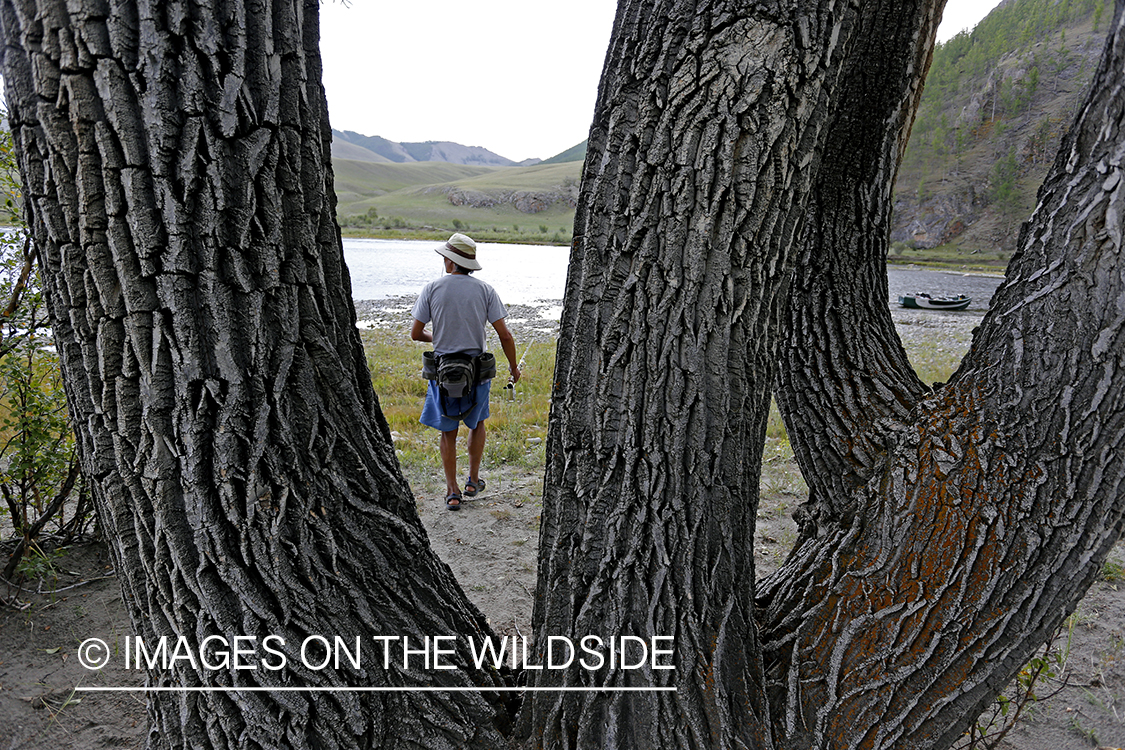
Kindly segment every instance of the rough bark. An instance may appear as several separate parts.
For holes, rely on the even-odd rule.
[[[5,51],[3,73],[34,237],[43,259],[46,289],[83,463],[114,551],[136,636],[185,638],[196,647],[209,635],[285,638],[289,667],[280,671],[254,670],[192,668],[186,659],[148,673],[153,687],[500,685],[499,674],[469,669],[465,638],[459,639],[456,671],[384,668],[369,636],[486,635],[489,628],[428,545],[375,398],[359,341],[334,213],[329,130],[319,66],[317,1],[252,3],[76,0],[6,0],[0,6]],[[502,740],[495,723],[506,713],[496,697],[466,693],[453,702],[433,693],[360,693],[341,691],[323,693],[154,693],[149,696],[152,747],[496,747]],[[316,671],[303,667],[295,649],[309,635],[363,637],[363,666]]]
[[[803,3],[793,17],[719,4],[620,4],[583,178],[562,329],[548,457],[536,628],[541,650],[548,634],[674,635],[675,672],[572,671],[534,674],[532,684],[579,686],[672,685],[677,693],[533,696],[523,720],[533,746],[944,747],[950,744],[1081,595],[1121,530],[1120,387],[1113,379],[1120,370],[1116,241],[1059,242],[1059,257],[1097,257],[1114,280],[1092,280],[1106,296],[1064,324],[1044,326],[1045,310],[1032,311],[1021,325],[1052,330],[1030,359],[1015,343],[1028,334],[992,334],[1010,345],[935,395],[911,373],[887,313],[884,259],[891,186],[916,106],[940,3],[865,5],[857,9]],[[761,591],[761,611],[745,595],[754,582],[751,548],[761,436],[783,311],[787,325],[782,389],[801,461],[814,493],[800,548]],[[1119,226],[1112,198],[1088,184],[1077,187],[1067,207],[1047,210],[1046,234],[1062,229],[1061,218]],[[1081,125],[1116,149],[1116,112],[1101,112]],[[1041,403],[1062,394],[1065,417],[1083,415],[1090,445]],[[784,298],[796,228],[806,214],[792,304]],[[1076,342],[1103,358],[1085,371],[1072,349]],[[1012,298],[1035,293],[1036,272],[1026,271]],[[1110,73],[1099,80],[1104,102],[1120,99]],[[1085,152],[1068,162],[1094,170],[1102,157]],[[1059,440],[1033,439],[1045,430],[1077,448],[1063,459]],[[818,79],[818,62],[835,71]]]
[[[840,79],[862,70],[863,36],[886,26],[914,28],[919,4],[864,3],[621,2],[588,147],[559,344],[540,545],[542,550],[534,624],[541,650],[548,635],[674,636],[675,671],[561,670],[528,677],[535,686],[675,686],[676,693],[531,695],[523,726],[537,747],[773,747],[754,607],[753,534],[764,429],[779,350],[779,326],[795,242],[832,118],[847,87]]]
[[[884,14],[868,16],[858,47],[847,63],[842,94],[834,112],[808,204],[784,320],[785,332],[776,396],[797,461],[810,488],[810,500],[797,513],[802,539],[824,532],[829,524],[847,523],[856,490],[865,484],[886,448],[888,435],[904,426],[914,404],[931,390],[919,381],[908,361],[889,314],[886,262],[895,178],[908,138],[932,52],[943,2],[906,2],[910,12],[891,17]]]
[[[1121,441],[1125,433],[1121,165],[1125,37],[1118,12],[1106,61],[1022,240],[1011,274],[958,376],[933,395],[910,377],[880,308],[880,242],[859,235],[885,225],[886,201],[940,2],[621,2],[585,164],[556,374],[534,622],[540,656],[548,636],[672,636],[674,670],[536,670],[532,687],[675,687],[663,693],[531,693],[521,723],[527,744],[546,747],[946,748],[1086,588],[1123,526]],[[2,0],[3,66],[16,142],[83,460],[113,545],[139,636],[250,636],[487,634],[487,626],[428,548],[363,364],[333,210],[327,117],[319,77],[315,1],[269,4]],[[485,695],[337,693],[161,693],[151,698],[153,747],[500,747],[503,706]],[[754,599],[753,532],[766,412],[779,360],[790,370],[781,390],[815,501],[801,546]],[[153,686],[501,685],[501,676],[468,669],[448,671],[384,670],[376,659],[353,671],[154,669]],[[798,293],[824,296],[826,314],[850,301],[865,314],[833,316],[830,325],[796,315],[785,294],[799,257]],[[857,347],[846,340],[860,329],[877,341]]]
[[[786,747],[947,748],[1080,600],[1125,526],[1125,466],[1120,448],[1125,434],[1125,265],[1121,261],[1123,122],[1125,115],[1125,37],[1119,1],[1116,20],[1092,91],[1040,193],[1038,207],[1020,235],[1020,248],[964,363],[948,384],[917,402],[906,420],[880,406],[903,399],[873,398],[877,412],[892,414],[869,444],[884,440],[890,446],[871,461],[850,460],[849,480],[861,484],[845,513],[825,514],[816,539],[809,534],[783,567],[761,587],[761,629],[776,730]],[[814,467],[842,454],[819,435],[802,434]],[[787,394],[797,430],[808,430],[813,421],[801,415],[817,403],[796,389]],[[859,369],[851,378],[860,383],[879,374]],[[833,481],[821,475],[814,478],[828,488]]]

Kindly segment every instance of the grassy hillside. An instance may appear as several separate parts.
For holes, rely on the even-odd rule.
[[[435,162],[404,164],[362,162],[334,159],[339,221],[346,234],[432,237],[455,231],[470,231],[476,239],[508,241],[569,243],[582,162],[522,167],[478,167]]]
[[[346,142],[336,137],[334,132],[331,148],[333,158],[360,161],[374,162],[378,163],[389,162],[390,160],[383,156],[358,145]]]
[[[466,178],[456,181],[462,186],[486,191],[519,190],[549,190],[557,186],[570,185],[576,186],[581,172],[581,162],[569,162],[560,164],[538,164],[531,166],[497,170],[476,176]]]
[[[407,188],[423,185],[441,184],[479,175],[502,168],[448,164],[443,162],[430,162],[399,164],[388,162],[379,163],[364,161],[333,159],[333,167],[335,175],[335,187],[341,215],[348,213],[366,211],[370,204],[366,202],[375,197]]]
[[[582,162],[585,158],[587,148],[588,140],[584,141],[572,147],[561,153],[542,161],[541,164],[555,164],[571,162]]]
[[[949,261],[958,258],[1003,266],[1013,250],[1018,228],[1034,206],[1036,192],[1095,70],[1109,19],[1104,0],[1005,0],[970,33],[962,32],[936,49],[920,108],[896,186],[891,259],[911,261],[927,258]]]

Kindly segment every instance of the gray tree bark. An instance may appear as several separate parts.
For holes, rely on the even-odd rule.
[[[931,389],[919,381],[908,361],[890,316],[886,262],[895,181],[900,160],[906,147],[940,17],[941,4],[913,2],[894,20],[881,15],[869,17],[855,54],[849,59],[843,92],[834,111],[810,197],[787,302],[776,396],[797,459],[810,488],[810,499],[798,513],[803,538],[818,533],[827,523],[840,523],[852,513],[855,491],[869,480],[872,469],[885,451],[888,431],[904,425],[914,404]]]
[[[550,437],[535,622],[541,649],[548,634],[675,635],[676,671],[539,672],[528,681],[538,686],[675,686],[675,694],[533,694],[520,720],[531,747],[941,748],[950,746],[1079,599],[1122,530],[1122,395],[1120,205],[1116,203],[1122,68],[1119,24],[1094,93],[1050,182],[1007,286],[957,378],[936,392],[913,376],[887,312],[884,258],[891,188],[917,102],[941,3],[801,4],[790,12],[751,4],[621,2],[591,134],[561,334]],[[783,569],[755,589],[752,544],[762,432],[775,371],[791,437],[811,490],[798,547]]]
[[[228,688],[444,685],[490,687],[505,684],[498,673],[471,668],[464,638],[486,636],[488,625],[429,547],[374,395],[357,331],[334,213],[329,130],[319,66],[317,1],[256,3],[75,0],[10,0],[0,4],[7,99],[36,243],[42,255],[56,338],[87,476],[113,547],[135,634],[152,644],[162,635],[199,644],[208,636],[284,637],[289,668],[270,672],[259,645],[256,670],[192,668],[184,659],[148,673],[151,687]],[[361,693],[340,691],[313,693],[150,693],[150,747],[214,748],[497,747],[508,711],[495,694]],[[460,634],[453,672],[382,666],[371,635],[421,636]],[[314,671],[303,666],[295,649],[310,635],[363,639],[363,666]]]
[[[883,54],[876,67],[915,63],[906,79],[914,88],[921,69],[914,48],[929,49],[936,3],[788,4],[621,2],[603,80],[584,173],[560,342],[548,457],[535,628],[538,634],[620,633],[677,638],[675,672],[582,671],[535,674],[534,685],[613,686],[655,684],[677,687],[675,694],[534,695],[526,716],[542,746],[654,746],[772,747],[771,717],[754,601],[753,535],[764,430],[780,347],[779,330],[796,242],[824,147],[868,54]],[[905,31],[877,51],[870,39],[888,27]]]
[[[828,213],[837,232],[816,231],[830,222],[815,222],[803,237],[805,258],[830,258],[829,266],[812,259],[791,299],[787,376],[780,379],[788,424],[811,487],[811,511],[801,542],[785,566],[758,588],[775,725],[785,747],[948,747],[1076,605],[1125,527],[1124,466],[1119,451],[1124,434],[1122,299],[1125,299],[1118,191],[1123,143],[1125,32],[1121,4],[1089,97],[1040,192],[1037,210],[1021,232],[1017,254],[970,351],[950,383],[930,391],[889,360],[866,354],[891,336],[881,314],[869,316],[865,336],[850,336],[847,304],[832,304],[855,297],[858,277],[882,276],[880,253],[863,252],[846,227],[863,225],[866,210],[873,230],[882,224],[886,212],[863,209]],[[797,353],[809,327],[825,332],[817,357]],[[817,182],[820,195],[832,195],[844,170],[821,171]],[[845,372],[857,396],[824,398]],[[855,181],[853,195],[870,195],[875,184]]]

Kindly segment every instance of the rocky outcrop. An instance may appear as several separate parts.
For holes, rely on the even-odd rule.
[[[967,36],[960,35],[934,51],[933,64],[896,185],[890,241],[926,250],[950,242],[960,251],[973,252],[996,248],[1011,249],[1020,222],[1027,217],[1036,201],[1036,191],[1064,133],[1080,105],[1104,43],[1104,31],[1093,32],[1090,15],[1081,16],[1073,3],[1069,12],[1058,3],[1032,3],[1025,0],[1005,0]]]
[[[959,235],[978,218],[980,209],[975,191],[970,187],[961,192],[935,195],[920,202],[913,196],[895,200],[894,217],[890,237],[892,243],[900,242],[915,248],[932,248],[950,241]]]
[[[552,191],[476,191],[454,186],[438,186],[426,189],[427,193],[436,191],[445,195],[453,206],[470,206],[476,208],[486,208],[509,204],[524,214],[536,214],[547,210],[559,203],[564,203],[569,209],[576,206],[578,190],[577,184],[559,185]]]

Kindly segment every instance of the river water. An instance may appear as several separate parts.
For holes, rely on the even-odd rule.
[[[443,259],[433,251],[441,243],[435,241],[358,239],[345,238],[343,243],[345,256],[351,275],[353,298],[357,300],[373,300],[416,295],[423,285],[443,274]],[[485,243],[478,243],[478,256],[483,268],[474,275],[493,285],[504,302],[511,305],[538,305],[562,300],[570,250],[566,247]],[[989,299],[1001,281],[1000,277],[904,267],[892,267],[887,271],[891,306],[897,306],[899,295],[927,292],[935,296],[965,294],[974,299],[966,313],[980,316],[987,308]],[[953,312],[932,311],[936,315],[957,315]]]
[[[353,300],[377,300],[393,297],[416,295],[425,283],[444,274],[443,257],[433,251],[443,243],[436,241],[360,239],[345,238],[343,242],[345,258],[351,275]],[[473,274],[492,285],[506,304],[529,305],[562,299],[569,256],[569,247],[488,243],[478,243],[478,259],[483,268]]]

